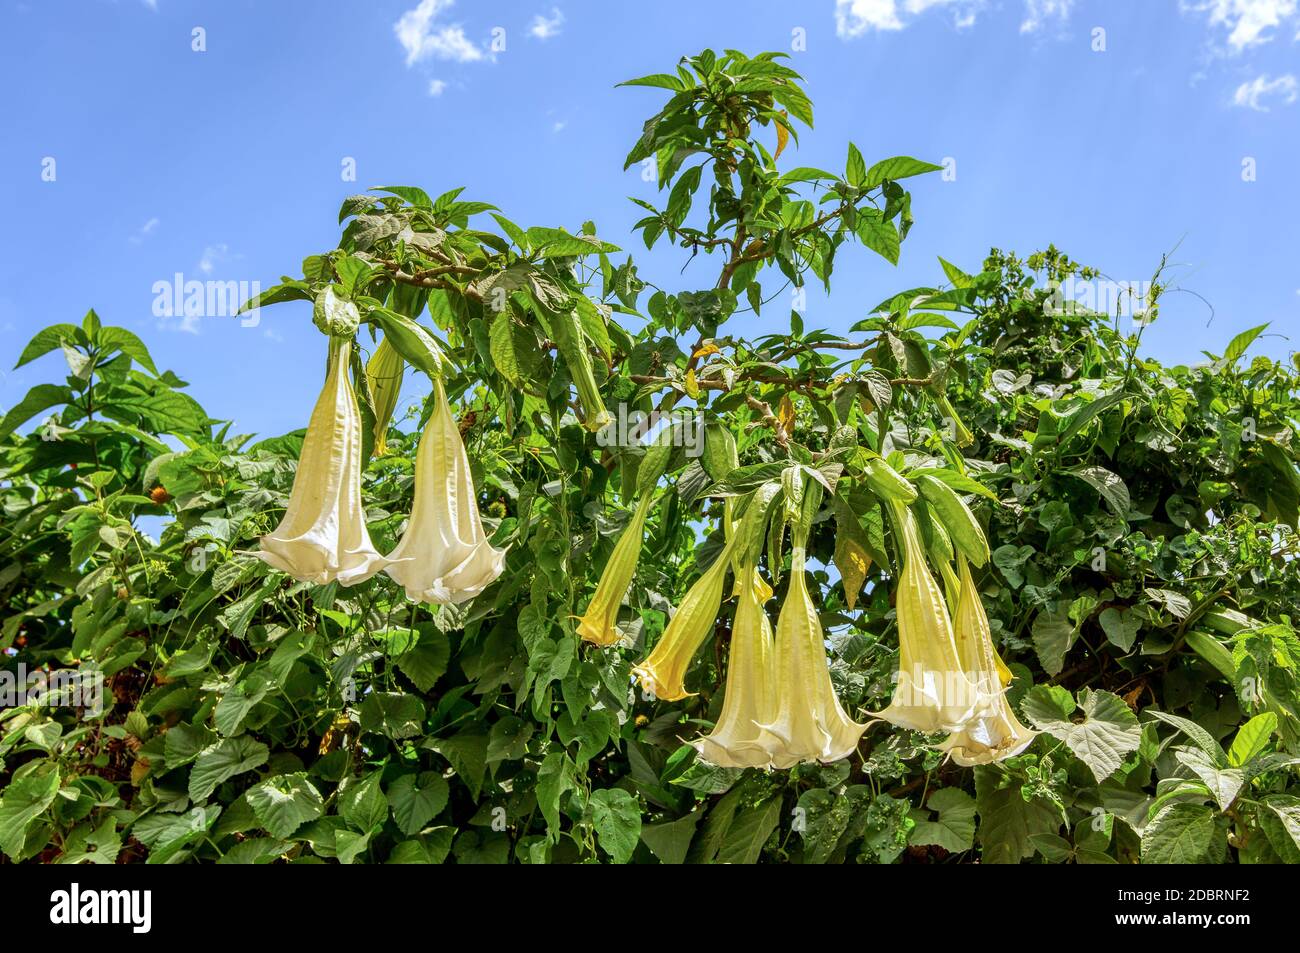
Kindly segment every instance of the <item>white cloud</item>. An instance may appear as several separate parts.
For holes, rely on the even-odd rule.
[[[432,79],[429,84],[428,89],[428,95],[432,97],[440,97],[445,90],[447,86],[446,82],[440,79]]]
[[[1294,75],[1286,74],[1270,80],[1267,74],[1262,74],[1250,82],[1241,84],[1234,93],[1233,104],[1238,107],[1247,108],[1261,112],[1269,112],[1269,107],[1264,100],[1278,98],[1283,106],[1295,103],[1300,94],[1300,85]]]
[[[565,21],[563,14],[558,8],[552,6],[551,17],[548,18],[541,14],[535,16],[529,30],[530,34],[537,39],[544,40],[560,34],[560,28]]]
[[[160,224],[160,220],[156,217],[151,217],[128,239],[131,244],[138,245],[142,243]]]
[[[900,31],[917,18],[931,10],[944,10],[951,18],[952,25],[958,29],[967,29],[974,25],[978,16],[988,8],[988,0],[837,0],[835,14],[837,35],[843,39],[851,39],[872,31]],[[1035,32],[1047,24],[1064,25],[1071,11],[1075,0],[1025,0],[1025,14],[1020,26],[1021,33]]]
[[[466,37],[464,30],[460,25],[441,25],[435,22],[438,16],[453,5],[454,0],[421,0],[417,7],[404,13],[394,25],[394,32],[406,52],[406,62],[408,66],[431,56],[438,59],[460,62],[474,62],[484,58],[484,51]]]
[[[1020,33],[1027,33],[1036,32],[1050,21],[1054,23],[1059,27],[1064,25],[1070,14],[1073,0],[1026,0],[1026,6],[1025,17],[1020,26]]]
[[[1180,9],[1185,13],[1205,13],[1211,26],[1228,30],[1227,43],[1233,53],[1238,53],[1247,48],[1272,41],[1275,29],[1297,16],[1297,0],[1180,0]]]
[[[211,274],[217,264],[227,259],[228,255],[228,246],[223,243],[205,246],[198,265],[199,270],[205,274]]]
[[[158,7],[158,0],[142,0],[143,3],[153,11],[157,11]]]
[[[555,121],[552,125],[552,133],[558,133],[567,127],[567,121],[559,120],[561,121]]]

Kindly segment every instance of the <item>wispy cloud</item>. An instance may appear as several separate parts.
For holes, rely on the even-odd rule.
[[[552,123],[552,133],[558,133],[564,130],[567,126],[567,121],[559,120]]]
[[[212,273],[217,265],[229,257],[227,244],[222,243],[206,246],[198,263],[199,270],[206,275]]]
[[[1020,25],[1020,33],[1036,33],[1046,26],[1063,27],[1068,20],[1074,0],[1026,0],[1025,16]]]
[[[138,245],[142,243],[160,224],[160,220],[156,217],[151,217],[133,234],[128,239],[131,244]]]
[[[142,0],[143,4],[152,10],[156,12],[158,9],[158,0]]]
[[[468,39],[462,27],[457,24],[442,24],[437,22],[439,16],[453,6],[454,0],[420,0],[419,6],[405,12],[394,25],[395,35],[406,52],[406,65],[410,66],[429,57],[456,62],[475,62],[485,58],[483,49]]]
[[[1180,10],[1185,13],[1204,14],[1210,26],[1228,31],[1226,40],[1229,51],[1236,54],[1247,48],[1271,42],[1278,28],[1297,18],[1298,0],[1179,0]]]
[[[432,79],[429,83],[427,92],[430,97],[438,97],[442,95],[448,85],[444,80],[438,79]]]
[[[541,14],[535,16],[528,32],[535,38],[545,40],[558,35],[561,31],[560,29],[564,22],[564,16],[559,8],[553,7],[549,18]]]
[[[940,11],[946,14],[956,29],[971,28],[989,6],[988,0],[837,0],[835,11],[836,33],[841,39],[851,39],[873,31],[901,31],[927,12]],[[1019,29],[1023,33],[1034,33],[1046,26],[1063,26],[1068,19],[1075,0],[1024,0],[1025,13]]]
[[[1300,94],[1300,85],[1294,75],[1284,74],[1270,80],[1267,74],[1262,74],[1250,82],[1242,83],[1237,89],[1233,98],[1233,105],[1239,107],[1261,112],[1270,111],[1267,101],[1277,101],[1281,105],[1289,105],[1295,103]]]

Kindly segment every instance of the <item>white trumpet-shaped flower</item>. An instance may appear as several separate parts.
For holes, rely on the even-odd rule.
[[[415,484],[413,508],[405,533],[390,557],[387,573],[405,588],[408,598],[435,604],[461,603],[479,594],[502,573],[506,551],[492,548],[482,525],[466,450],[440,378],[434,378],[434,410],[421,437],[415,464]]]
[[[261,538],[258,558],[301,581],[323,584],[335,581],[346,586],[363,582],[388,564],[374,548],[366,526],[360,483],[362,443],[362,422],[348,374],[351,341],[331,340],[327,380],[311,415],[286,513],[276,530]]]
[[[970,716],[978,698],[975,685],[971,682],[958,657],[951,621],[943,596],[925,561],[924,551],[915,517],[902,503],[891,502],[890,507],[900,545],[903,566],[896,594],[896,610],[900,644],[898,678],[890,706],[875,716],[897,725],[928,733],[960,731]]]
[[[1020,753],[1031,743],[1036,733],[1026,727],[1017,719],[1006,698],[1004,672],[1009,673],[993,645],[989,623],[966,560],[958,555],[958,581],[960,593],[954,622],[958,655],[979,693],[979,702],[961,730],[953,733],[942,746],[958,764],[968,766],[991,763]]]
[[[774,739],[761,725],[772,718],[774,707],[772,658],[773,654],[773,630],[762,604],[771,596],[771,590],[761,578],[755,565],[737,569],[737,605],[732,631],[722,710],[711,733],[692,742],[702,758],[721,767],[739,768],[768,766],[772,762],[771,746]]]
[[[832,685],[821,625],[805,582],[805,540],[796,529],[788,590],[778,618],[773,661],[774,711],[771,720],[759,726],[772,737],[767,746],[771,766],[787,769],[801,762],[819,761],[829,763],[845,758],[855,750],[866,725],[854,722],[844,711]]]

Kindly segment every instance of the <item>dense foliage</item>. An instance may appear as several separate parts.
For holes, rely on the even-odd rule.
[[[102,707],[37,697],[0,710],[0,851],[9,862],[443,862],[1300,862],[1300,646],[1295,631],[1300,394],[1296,370],[1264,357],[1241,362],[1259,327],[1196,367],[1165,367],[1139,353],[1142,325],[1061,304],[1058,282],[1096,277],[1053,249],[1022,259],[996,251],[972,274],[942,260],[943,283],[865,302],[848,336],[807,329],[794,310],[788,333],[743,337],[744,314],[783,309],[792,288],[829,279],[847,243],[896,261],[913,219],[904,180],[937,167],[905,156],[869,165],[851,144],[843,174],[782,164],[813,108],[779,57],[704,52],[670,73],[634,81],[670,95],[629,153],[628,164],[652,162],[667,200],[637,223],[646,246],[671,241],[707,280],[699,290],[671,293],[653,286],[595,229],[521,228],[487,203],[397,186],[346,199],[341,242],[257,301],[355,302],[364,350],[382,333],[415,374],[436,368],[439,349],[493,546],[509,548],[501,578],[462,606],[414,603],[384,574],[352,588],[297,582],[249,554],[284,511],[304,436],[239,437],[195,402],[131,332],[87,318],[41,331],[17,363],[62,350],[67,379],[37,386],[0,421],[0,645],[8,678],[71,669],[106,681]],[[896,531],[864,475],[882,457],[910,478],[935,473],[973,507],[992,554],[975,576],[1021,719],[1041,732],[1022,754],[969,769],[944,758],[932,737],[874,720],[849,759],[776,771],[713,767],[687,743],[719,718],[735,600],[728,600],[686,679],[693,695],[669,703],[633,687],[631,674],[725,538],[723,508],[797,463],[826,490],[811,525],[806,580],[821,615],[839,699],[857,721],[888,706],[898,663]],[[638,496],[638,471],[654,453],[598,427],[631,411],[677,411],[672,453],[654,457],[659,489],[614,648],[584,644],[574,630]],[[392,403],[356,355],[351,366],[366,425],[365,512],[376,548],[390,552],[410,511],[418,428],[387,423]],[[780,603],[790,585],[790,561],[778,538],[762,562]],[[954,544],[937,521],[921,522],[931,559]],[[1160,274],[1142,317],[1157,319]]]

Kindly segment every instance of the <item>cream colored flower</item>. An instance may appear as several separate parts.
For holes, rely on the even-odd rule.
[[[622,637],[616,626],[619,610],[627,591],[633,580],[643,543],[644,527],[653,498],[653,491],[647,491],[639,502],[633,515],[616,544],[605,566],[594,594],[585,612],[578,622],[577,631],[583,640],[605,647],[616,644]]]
[[[364,581],[386,566],[388,561],[375,550],[367,530],[360,486],[362,423],[348,374],[351,341],[331,340],[327,378],[308,425],[288,506],[282,521],[272,533],[261,538],[261,551],[256,555],[270,565],[304,582],[323,584],[336,581],[347,587]]]
[[[404,536],[389,557],[388,574],[404,587],[408,598],[434,604],[461,603],[479,594],[502,573],[506,551],[492,548],[483,529],[466,451],[440,377],[434,379],[434,411],[426,426],[417,451],[413,508]]]
[[[855,723],[843,710],[832,685],[820,621],[805,582],[805,540],[797,528],[795,532],[788,590],[778,618],[773,665],[774,693],[774,713],[772,719],[761,726],[771,737],[767,744],[771,766],[786,769],[804,761],[834,762],[848,756],[855,750],[866,725]]]
[[[898,677],[891,704],[876,716],[897,725],[928,733],[960,731],[979,698],[958,657],[949,614],[937,583],[927,567],[915,517],[903,504],[891,500],[889,505],[901,544],[903,566],[896,593],[896,610],[900,643]]]
[[[959,604],[955,618],[956,643],[960,660],[979,691],[980,700],[966,724],[947,739],[942,746],[958,764],[967,766],[990,763],[1019,754],[1031,743],[1036,733],[1019,722],[1006,699],[1005,686],[1009,678],[1004,679],[1002,673],[1010,674],[994,648],[989,623],[966,560],[958,555]]]
[[[763,606],[772,592],[752,565],[737,571],[739,586],[737,606],[732,631],[723,707],[713,730],[692,742],[702,758],[723,768],[768,767],[772,759],[770,749],[775,739],[760,726],[770,720],[774,712],[772,657],[773,653],[773,637],[771,625]]]
[[[687,697],[684,679],[692,659],[715,625],[718,614],[733,546],[730,539],[721,553],[688,591],[658,642],[646,660],[633,669],[633,675],[639,679],[644,689],[662,700],[672,701]]]

